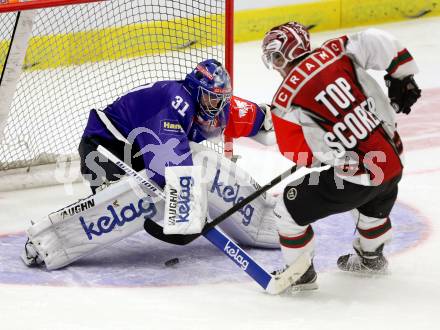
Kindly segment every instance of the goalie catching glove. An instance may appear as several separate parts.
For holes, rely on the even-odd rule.
[[[388,95],[391,104],[397,113],[401,113],[409,114],[411,110],[411,106],[419,99],[421,95],[421,91],[419,88],[412,75],[407,76],[402,79],[397,79],[392,77],[388,74],[384,76],[386,85],[388,88]]]

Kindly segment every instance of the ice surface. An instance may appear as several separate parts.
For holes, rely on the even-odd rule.
[[[23,231],[31,219],[36,219],[86,194],[88,188],[77,183],[68,191],[61,186],[0,194],[0,329],[288,329],[438,329],[440,322],[440,264],[439,207],[440,179],[439,98],[440,92],[438,56],[440,45],[433,33],[440,28],[440,19],[433,18],[380,26],[396,35],[415,57],[420,67],[416,80],[423,89],[423,96],[410,116],[398,116],[406,152],[406,168],[393,218],[396,239],[389,248],[391,275],[367,278],[341,273],[335,269],[334,262],[337,254],[348,249],[353,235],[353,223],[347,214],[337,216],[321,221],[317,227],[318,237],[317,258],[320,290],[309,293],[303,293],[290,297],[274,297],[265,294],[234,265],[202,239],[189,246],[181,248],[156,242],[140,233],[96,255],[83,260],[66,269],[50,273],[36,269],[27,269],[20,262],[18,254],[24,238]],[[274,72],[267,71],[260,61],[260,43],[237,44],[235,68],[236,95],[260,102],[269,102],[280,80]],[[262,184],[288,167],[289,163],[278,155],[275,147],[263,147],[251,141],[240,140],[236,149],[243,156],[238,162]],[[251,254],[269,269],[280,263],[278,251],[249,250]],[[313,34],[314,46],[326,39],[360,29]],[[179,265],[166,268],[162,263],[173,257],[180,257]],[[374,74],[380,81],[383,74]]]

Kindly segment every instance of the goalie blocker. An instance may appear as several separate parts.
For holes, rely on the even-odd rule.
[[[64,267],[81,258],[97,251],[143,229],[144,218],[149,218],[160,223],[164,219],[165,203],[149,197],[133,178],[125,177],[83,200],[52,213],[33,224],[26,231],[29,239],[22,257],[27,266],[44,262],[48,270]],[[207,207],[210,218],[215,218],[260,187],[249,175],[229,160],[201,145],[194,143],[190,143],[195,166],[203,166],[201,178],[204,183],[207,196]],[[273,211],[275,202],[270,195],[264,194],[245,206],[222,223],[220,227],[235,241],[246,246],[269,248],[279,248],[278,238]],[[198,194],[195,200],[198,205],[202,198]],[[205,212],[200,209],[199,216]],[[184,189],[188,182],[183,182]],[[204,222],[205,216],[200,217]]]

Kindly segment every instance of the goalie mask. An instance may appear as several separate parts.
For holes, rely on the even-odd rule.
[[[222,113],[225,108],[229,103],[232,94],[232,90],[229,75],[221,63],[213,59],[209,59],[199,63],[193,71],[186,76],[185,83],[192,95],[197,101],[199,104],[199,110],[196,116],[196,121],[199,125],[208,127],[213,126],[217,126]]]
[[[306,28],[301,24],[294,22],[289,22],[272,28],[269,32],[267,32],[263,40],[262,47],[263,54],[262,57],[263,61],[267,68],[271,69],[275,69],[279,71],[283,71],[288,63],[308,53],[311,51],[310,42],[310,36]]]

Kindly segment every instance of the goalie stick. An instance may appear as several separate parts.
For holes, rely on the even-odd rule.
[[[311,261],[305,254],[301,256],[295,264],[290,266],[284,271],[277,275],[272,275],[263,268],[237,244],[224,233],[220,230],[214,227],[215,223],[211,228],[203,230],[201,234],[195,234],[195,237],[191,241],[202,235],[222,252],[261,286],[268,294],[279,294],[285,291],[291,285],[298,280],[311,265]],[[127,175],[136,179],[138,183],[145,187],[147,191],[161,198],[165,197],[161,188],[147,178],[142,176],[101,145],[98,145],[97,151],[124,171]],[[213,224],[215,220],[218,224],[232,214],[231,210],[235,209],[234,212],[243,206],[244,204],[236,208],[235,206],[209,224]],[[266,185],[257,191],[250,195],[247,199],[254,196],[253,199],[260,195],[276,183]],[[277,183],[281,181],[287,173],[287,171],[270,182],[278,181]],[[192,235],[165,235],[168,236],[194,236]],[[289,170],[289,174],[293,171],[295,167]],[[229,214],[224,216],[227,212]],[[256,195],[257,192],[261,193]]]

